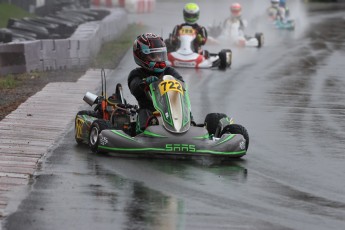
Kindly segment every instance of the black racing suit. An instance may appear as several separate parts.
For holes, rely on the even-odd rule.
[[[140,67],[135,69],[131,71],[128,77],[128,86],[132,94],[137,99],[139,107],[138,116],[138,122],[139,128],[137,125],[137,133],[140,132],[146,128],[148,119],[152,116],[152,112],[155,111],[152,101],[148,98],[144,90],[146,86],[144,79],[151,76],[155,76],[159,78],[165,75],[170,75],[183,82],[184,82],[182,77],[174,68],[170,67],[166,67],[164,71],[160,73],[156,73],[152,72]]]
[[[177,50],[179,47],[179,40],[178,38],[180,29],[184,26],[189,26],[194,27],[192,28],[196,30],[197,35],[193,42],[193,51],[197,53],[201,51],[201,46],[205,45],[208,36],[206,28],[197,24],[197,23],[192,24],[186,23],[182,23],[184,24],[176,25],[173,30],[173,31],[168,39],[165,40],[166,45],[167,43],[168,52],[172,52]]]

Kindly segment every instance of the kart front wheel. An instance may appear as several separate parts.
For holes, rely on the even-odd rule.
[[[112,127],[109,121],[102,120],[98,119],[99,120],[96,120],[91,124],[89,136],[89,146],[93,153],[98,153],[105,152],[98,149],[98,148],[100,140],[99,139],[99,134],[104,130],[109,129]]]
[[[247,129],[241,125],[237,124],[230,124],[232,125],[227,125],[222,131],[220,136],[221,136],[226,133],[237,134],[241,134],[244,138],[246,141],[246,150],[248,150],[249,144],[249,135]]]
[[[77,144],[81,144],[83,143],[83,139],[80,138],[80,133],[77,133],[81,131],[79,130],[78,129],[78,117],[80,116],[84,116],[84,115],[93,117],[97,118],[99,116],[97,112],[96,111],[88,110],[81,110],[83,111],[79,111],[76,115],[75,120],[75,139],[77,143]]]
[[[232,51],[229,49],[224,49],[220,51],[218,55],[220,60],[219,69],[224,70],[229,67],[231,66],[232,62]]]
[[[210,135],[214,135],[218,126],[219,122],[222,118],[227,117],[227,115],[222,113],[209,113],[205,118],[205,119],[204,123],[209,134]]]

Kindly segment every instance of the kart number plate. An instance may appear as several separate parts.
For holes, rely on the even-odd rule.
[[[195,34],[195,30],[191,27],[184,27],[180,29],[179,34],[182,35],[193,35]]]
[[[159,88],[161,95],[163,95],[168,92],[171,91],[176,91],[182,94],[183,96],[183,89],[181,83],[175,80],[165,80],[160,83],[159,84]]]

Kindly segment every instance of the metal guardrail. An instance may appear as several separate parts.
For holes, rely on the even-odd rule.
[[[101,21],[88,22],[80,25],[71,37],[67,39],[53,39],[30,41],[15,43],[0,44],[0,75],[4,75],[14,73],[20,73],[36,71],[46,71],[67,69],[80,68],[86,67],[94,56],[99,52],[102,43],[112,40],[119,36],[128,26],[128,20],[126,11],[122,8],[110,9],[111,13]]]

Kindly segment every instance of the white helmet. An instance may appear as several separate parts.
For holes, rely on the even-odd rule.
[[[230,9],[232,16],[236,17],[241,16],[242,7],[241,6],[239,3],[233,3],[232,5],[231,3]]]

